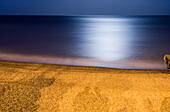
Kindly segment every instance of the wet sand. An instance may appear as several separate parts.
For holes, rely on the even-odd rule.
[[[170,112],[170,71],[162,70],[155,70],[119,69],[96,67],[67,66],[67,65],[44,64],[36,63],[26,63],[16,62],[0,61],[0,112],[23,112],[32,112],[36,111],[41,112],[55,112],[59,111],[64,112]]]

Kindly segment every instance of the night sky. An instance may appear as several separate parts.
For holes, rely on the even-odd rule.
[[[0,0],[0,15],[170,15],[170,0]]]

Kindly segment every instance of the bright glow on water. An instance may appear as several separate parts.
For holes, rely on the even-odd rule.
[[[131,34],[133,30],[130,28],[129,23],[130,21],[126,20],[128,19],[109,18],[95,18],[97,19],[91,18],[93,19],[87,18],[89,19],[85,19],[83,23],[85,23],[80,32],[80,37],[84,43],[79,45],[80,46],[82,47],[82,54],[87,57],[101,60],[106,61],[115,61],[120,60],[124,58],[128,58],[130,55],[132,49],[131,48],[129,45],[131,42],[133,38],[132,38]]]

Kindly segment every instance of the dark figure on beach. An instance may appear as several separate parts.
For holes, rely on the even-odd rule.
[[[170,69],[170,55],[167,54],[164,56],[165,64],[167,64],[167,68]]]

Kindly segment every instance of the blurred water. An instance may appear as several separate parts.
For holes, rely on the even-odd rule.
[[[81,65],[102,66],[107,67],[130,68],[164,68],[163,57],[166,54],[170,53],[170,16],[158,16],[136,17],[129,17],[107,16],[82,16],[68,17],[64,16],[48,17],[15,16],[0,16],[0,60],[8,60],[21,61],[32,62],[55,63],[64,64]]]

